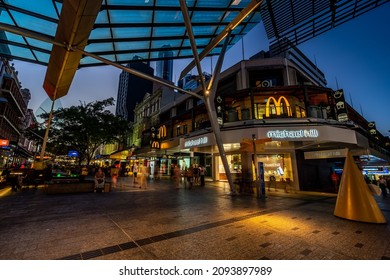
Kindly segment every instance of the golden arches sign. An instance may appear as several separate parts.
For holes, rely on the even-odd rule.
[[[163,138],[167,136],[167,130],[165,125],[162,125],[159,129],[159,138]]]
[[[269,117],[270,115],[270,104],[272,100],[275,105],[276,109],[276,115],[280,115],[281,114],[282,102],[283,100],[286,105],[287,111],[288,116],[292,116],[292,113],[289,102],[286,97],[282,96],[281,95],[277,101],[274,97],[269,97],[266,104],[266,117]]]
[[[153,141],[151,145],[151,148],[159,149],[160,148],[160,144],[159,141]]]

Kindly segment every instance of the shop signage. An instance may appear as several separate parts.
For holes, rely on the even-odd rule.
[[[184,143],[184,147],[186,148],[189,148],[202,145],[208,144],[209,140],[207,136],[204,136],[199,138],[188,140],[187,139]]]
[[[327,150],[317,151],[305,152],[304,154],[304,158],[307,159],[320,159],[335,158],[339,158],[346,157],[347,155],[348,150],[346,149],[335,149],[331,150]]]
[[[345,122],[349,120],[348,117],[346,104],[345,100],[344,91],[341,89],[340,89],[333,92],[333,96],[336,107],[336,114],[337,120],[341,122]]]
[[[268,138],[286,139],[305,138],[318,138],[319,136],[319,131],[316,129],[301,129],[299,130],[276,130],[268,131],[266,134]]]
[[[287,111],[288,112],[283,112],[288,114],[288,116],[292,116],[291,108],[289,103],[286,97],[282,96],[279,97],[277,101],[273,96],[269,97],[266,104],[266,117],[270,117],[271,101],[273,102],[276,109],[276,115],[280,116],[282,112],[282,109]]]
[[[0,146],[8,146],[9,144],[9,140],[5,139],[0,139]]]

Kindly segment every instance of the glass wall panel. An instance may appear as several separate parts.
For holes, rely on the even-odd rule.
[[[111,33],[109,28],[101,28],[97,29],[93,29],[91,32],[89,39],[93,40],[96,39],[107,39],[111,38]]]
[[[37,13],[49,17],[56,19],[58,19],[58,17],[54,7],[51,0],[49,4],[47,0],[36,0],[32,1],[20,0],[13,0],[11,1],[7,1],[13,6],[18,7],[27,11]]]
[[[33,51],[39,62],[44,63],[48,63],[50,58],[50,53],[45,53],[37,51]]]
[[[151,28],[147,27],[141,28],[142,27],[138,28],[114,28],[112,29],[113,35],[116,38],[130,38],[128,39],[135,38],[146,38],[150,37]]]
[[[51,51],[52,48],[52,44],[47,43],[42,41],[29,38],[26,38],[27,41],[29,45],[43,49],[49,51]]]
[[[159,23],[184,23],[184,20],[181,11],[156,11],[155,14],[155,21]]]
[[[154,0],[106,0],[108,5],[127,5],[144,6],[151,6],[154,4]]]
[[[85,47],[85,50],[88,52],[97,52],[108,51],[112,51],[113,49],[113,44],[111,43],[93,43],[95,44],[90,44]]]
[[[54,36],[57,28],[57,24],[31,16],[16,12],[13,12],[12,14],[18,26],[29,30],[36,30],[44,34]]]
[[[117,42],[115,43],[115,47],[117,51],[136,50],[142,49],[144,50],[149,48],[149,42],[143,41],[134,41],[130,42],[130,41],[128,42]]]
[[[152,19],[152,11],[145,11],[139,12],[141,11],[121,10],[110,10],[109,12],[111,23],[151,23]]]
[[[159,27],[153,29],[153,36],[161,37],[164,36],[168,36],[166,37],[173,36],[184,36],[186,29],[185,31],[185,27]]]

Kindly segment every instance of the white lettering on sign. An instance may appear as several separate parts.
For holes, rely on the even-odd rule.
[[[196,139],[185,141],[184,146],[186,148],[202,145],[207,144],[208,142],[208,137],[204,136],[206,137],[203,137]]]
[[[267,133],[267,137],[270,138],[318,138],[319,136],[319,131],[316,129],[310,129],[306,130],[300,129],[302,130],[280,130],[268,131]]]

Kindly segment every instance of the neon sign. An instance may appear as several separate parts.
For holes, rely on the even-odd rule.
[[[281,115],[281,112],[284,106],[282,106],[285,104],[287,111],[288,116],[292,116],[290,105],[286,97],[282,96],[280,96],[277,101],[274,97],[269,97],[266,104],[266,117],[269,117],[270,115],[270,104],[272,100],[276,109],[276,115]],[[283,103],[284,101],[284,104]]]
[[[187,148],[201,145],[208,144],[208,137],[206,136],[202,137],[196,139],[190,140],[184,142],[184,147]]]
[[[268,131],[267,133],[267,137],[270,138],[318,138],[319,136],[319,131],[316,129],[303,129],[299,130],[280,130]]]

